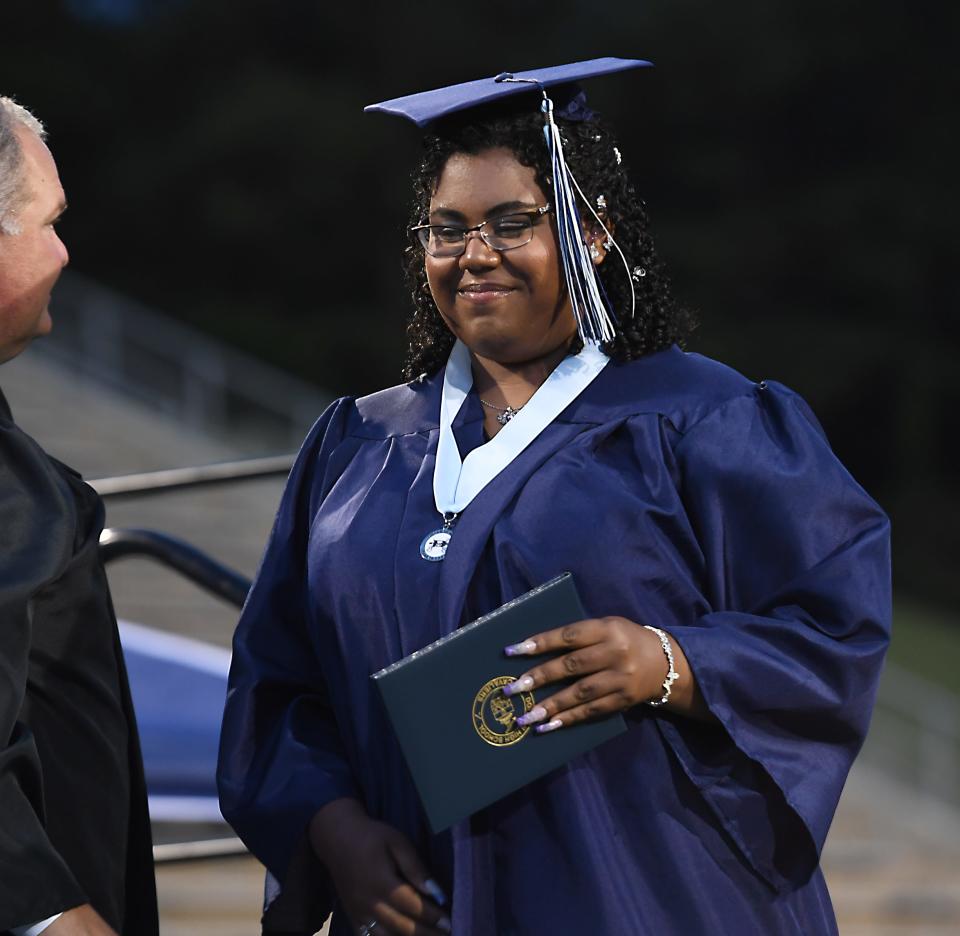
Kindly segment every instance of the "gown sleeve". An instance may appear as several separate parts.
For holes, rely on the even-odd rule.
[[[0,563],[0,932],[12,926],[29,924],[87,901],[68,865],[46,835],[44,812],[44,777],[33,733],[21,719],[29,680],[33,598],[40,590],[55,581],[72,556],[76,516],[74,502],[45,455],[12,424],[0,418],[0,536],[3,542]]]
[[[890,628],[891,607],[888,521],[882,510],[862,490],[832,452],[813,414],[801,399],[780,385],[762,383],[749,393],[723,404],[686,431],[675,448],[682,495],[703,554],[709,609],[700,618],[668,628],[685,652],[707,706],[726,731],[669,715],[659,720],[660,728],[685,771],[755,870],[777,890],[804,882],[814,870],[851,764],[866,735]]]
[[[301,876],[307,855],[305,833],[315,811],[336,798],[358,795],[308,631],[306,551],[313,501],[320,495],[330,454],[340,442],[350,407],[346,399],[333,404],[309,432],[288,480],[266,551],[244,607],[235,634],[219,756],[218,783],[222,814],[281,885],[285,884],[289,867],[291,877]],[[329,893],[316,893],[320,922],[329,910]],[[317,865],[313,891],[326,892],[322,870]]]

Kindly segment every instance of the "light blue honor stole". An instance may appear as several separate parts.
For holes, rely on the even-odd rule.
[[[482,489],[518,457],[561,412],[587,387],[609,362],[609,358],[593,342],[585,342],[582,351],[562,360],[530,399],[491,440],[471,451],[464,461],[461,457],[452,429],[453,422],[474,383],[469,350],[459,339],[453,347],[445,371],[440,408],[439,436],[433,483],[435,504],[444,521],[443,527],[427,535],[421,545],[421,555],[432,562],[442,560],[452,536],[453,525],[459,515]]]

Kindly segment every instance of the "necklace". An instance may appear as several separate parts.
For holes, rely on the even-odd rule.
[[[529,401],[507,419],[508,424],[488,442],[472,451],[462,460],[451,427],[474,382],[469,350],[458,339],[451,352],[445,371],[439,414],[439,434],[433,480],[435,505],[444,525],[428,533],[421,542],[420,554],[423,559],[436,562],[443,560],[453,535],[453,527],[460,515],[479,492],[513,461],[586,388],[608,363],[608,359],[595,344],[587,342],[580,354],[563,359]]]
[[[525,404],[515,408],[509,405],[505,407],[498,406],[480,398],[479,401],[482,405],[498,412],[496,419],[501,426],[505,426],[508,422],[522,410]]]

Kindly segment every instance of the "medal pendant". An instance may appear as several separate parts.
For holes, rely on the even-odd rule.
[[[434,562],[443,560],[452,537],[452,531],[458,517],[458,513],[448,512],[444,514],[444,526],[428,534],[422,541],[420,547],[420,554],[423,559]]]
[[[504,426],[519,412],[519,408],[517,409],[507,406],[503,411],[496,416],[496,419],[499,424]]]
[[[448,529],[442,528],[428,534],[423,540],[420,546],[420,554],[423,559],[434,562],[440,561],[444,559],[447,548],[452,537],[452,531]]]

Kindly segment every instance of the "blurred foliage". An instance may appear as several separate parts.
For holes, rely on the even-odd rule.
[[[592,104],[618,127],[627,161],[644,193],[679,294],[699,311],[703,325],[693,346],[756,377],[780,379],[808,397],[850,469],[894,516],[897,576],[911,591],[948,600],[960,598],[960,494],[954,481],[958,456],[957,300],[951,192],[957,163],[954,50],[960,15],[953,4],[815,0],[737,5],[694,0],[579,2],[575,0],[488,0],[483,4],[325,4],[315,0],[5,0],[0,85],[45,118],[73,208],[62,226],[77,269],[339,393],[362,393],[397,381],[407,303],[399,284],[409,176],[418,154],[417,133],[398,119],[361,114],[365,103],[504,70],[607,55],[651,58],[658,69],[605,79],[589,89]]]
[[[888,656],[889,661],[953,692],[960,690],[960,682],[957,675],[957,661],[960,657],[960,630],[957,626],[955,614],[946,613],[932,605],[898,597],[894,609],[894,638]]]

